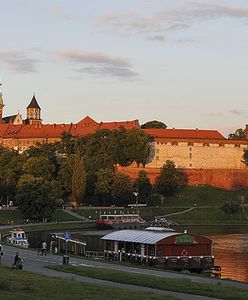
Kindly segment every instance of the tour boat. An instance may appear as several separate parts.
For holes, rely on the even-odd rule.
[[[123,229],[135,229],[140,228],[144,226],[145,222],[138,214],[118,214],[120,215],[114,214],[110,215],[104,214],[106,215],[100,215],[99,219],[95,222],[100,228],[104,228]]]
[[[26,234],[23,229],[19,228],[14,228],[14,229],[10,231],[10,237],[7,238],[7,244],[12,244],[10,245],[18,246],[24,248],[28,248],[29,246],[28,240]]]

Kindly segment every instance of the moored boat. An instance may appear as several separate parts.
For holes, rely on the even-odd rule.
[[[10,235],[11,236],[7,237],[7,244],[12,244],[10,245],[18,246],[24,248],[28,248],[29,246],[28,240],[26,234],[23,229],[19,228],[14,228],[14,229],[10,231]]]
[[[136,229],[140,228],[144,226],[145,222],[139,215],[139,214],[114,214],[110,215],[100,215],[99,219],[96,222],[97,226],[101,228],[105,228],[122,229]]]

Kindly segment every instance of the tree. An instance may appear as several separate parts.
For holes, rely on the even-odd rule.
[[[83,202],[85,190],[86,182],[86,176],[83,159],[81,158],[79,149],[77,149],[77,152],[76,152],[74,164],[72,176],[72,194],[73,196],[76,200],[78,205]]]
[[[236,201],[228,201],[230,202],[226,202],[221,206],[223,207],[221,207],[224,212],[229,215],[234,214],[238,214],[241,209],[241,205]]]
[[[151,121],[149,121],[141,125],[141,128],[144,129],[157,128],[162,129],[166,129],[167,127],[167,125],[162,122],[155,120]]]
[[[244,149],[243,157],[242,161],[247,167],[248,165],[248,149]]]
[[[237,129],[234,133],[230,133],[228,137],[228,139],[246,139],[246,131],[241,128]]]
[[[125,154],[130,163],[130,164],[134,162],[139,166],[141,164],[145,165],[148,157],[149,152],[149,148],[148,143],[150,141],[150,137],[141,130],[137,128],[134,128],[127,132],[127,135],[124,146],[123,151]]]
[[[173,161],[167,160],[165,165],[161,168],[160,174],[156,179],[156,187],[159,193],[165,196],[168,195],[172,195],[178,191],[185,183],[185,179],[183,174],[178,170],[176,169],[175,164]]]
[[[112,169],[104,168],[106,169],[101,169],[96,172],[96,177],[95,192],[99,197],[101,206],[102,205],[109,205],[111,202],[111,191],[113,180],[113,171]]]
[[[23,166],[23,170],[24,174],[30,174],[37,178],[42,178],[48,181],[52,180],[53,176],[53,174],[55,171],[55,166],[52,164],[50,162],[48,158],[44,156],[39,156],[41,157],[31,157],[27,159]]]
[[[60,169],[58,173],[57,179],[55,182],[55,189],[59,197],[60,197],[65,200],[68,200],[69,197],[72,193],[72,177],[75,155],[68,155],[67,157],[63,158],[62,162],[60,166]]]
[[[122,205],[126,206],[130,201],[133,197],[132,188],[132,181],[130,177],[130,176],[117,172],[115,172],[113,177],[113,181],[112,185],[111,194],[114,199],[114,201],[113,201],[115,205]]]
[[[20,179],[17,186],[17,190],[16,199],[18,207],[22,213],[23,217],[32,220],[36,220],[40,221],[44,218],[51,218],[56,206],[56,199],[51,183],[46,181],[42,178],[36,178],[30,174],[22,176]]]
[[[152,191],[152,185],[149,178],[148,177],[146,172],[142,170],[141,170],[135,183],[136,188],[137,188],[139,200],[141,202],[148,203],[148,201],[151,195]]]

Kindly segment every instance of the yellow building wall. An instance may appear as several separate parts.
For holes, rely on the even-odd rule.
[[[150,154],[149,161],[146,167],[151,167],[158,168],[162,167],[167,160],[171,160],[175,162],[177,168],[212,169],[244,169],[245,165],[241,162],[243,154],[244,149],[247,149],[247,145],[241,145],[237,146],[234,144],[225,144],[221,145],[218,143],[215,144],[213,143],[206,145],[202,143],[196,143],[180,142],[176,142],[160,143],[154,142],[150,144]]]

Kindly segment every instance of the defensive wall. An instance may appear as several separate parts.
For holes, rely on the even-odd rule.
[[[192,186],[197,185],[208,185],[229,190],[237,190],[242,189],[248,187],[248,169],[182,169],[186,176],[188,181],[188,185]],[[138,175],[141,170],[145,171],[150,179],[151,183],[154,184],[157,176],[161,173],[159,168],[144,167],[146,168],[130,167],[122,167],[118,166],[116,170],[120,172],[130,176],[133,180],[137,179]]]
[[[248,144],[247,140],[205,140],[188,139],[182,140],[159,138],[155,138],[155,141],[149,144],[150,154],[147,167],[160,168],[165,164],[166,160],[171,160],[175,162],[177,168],[190,169],[245,169],[245,166],[242,162],[242,157],[245,149],[247,149]]]

